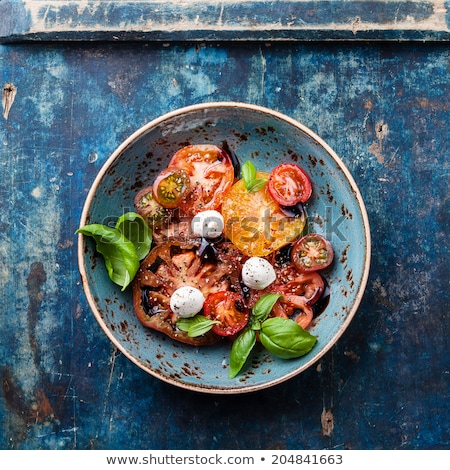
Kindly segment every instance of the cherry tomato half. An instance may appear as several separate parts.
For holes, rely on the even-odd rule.
[[[293,245],[291,253],[291,259],[296,269],[302,272],[307,272],[320,270],[326,268],[332,263],[334,256],[334,251],[329,241],[319,234],[308,234],[297,240]]]
[[[184,147],[175,153],[169,164],[169,168],[173,167],[184,170],[189,176],[191,189],[187,195],[181,200],[180,207],[187,215],[194,215],[203,210],[214,210],[219,208],[222,203],[223,199],[231,187],[234,181],[234,169],[232,161],[229,155],[222,149],[214,145],[204,144],[206,145],[192,145]]]
[[[212,328],[213,332],[221,336],[231,336],[242,330],[248,324],[249,314],[244,304],[244,301],[241,295],[232,291],[221,291],[219,292],[210,294],[206,299],[203,306],[204,316],[219,323],[214,324]]]
[[[286,163],[279,165],[272,170],[269,176],[268,185],[268,189],[270,194],[279,205],[286,206],[293,206],[299,203],[303,203],[307,201],[311,195],[312,191],[312,186],[310,178],[302,168],[295,164],[291,163]]]
[[[160,205],[153,196],[153,191],[151,186],[144,188],[137,193],[134,200],[134,205],[138,213],[147,221],[150,226],[154,227],[159,226],[170,219],[170,210]]]
[[[182,199],[189,193],[190,187],[190,178],[186,171],[179,168],[171,167],[163,170],[160,173],[156,178],[153,185],[153,196],[160,205],[166,208],[174,208],[179,206]]]

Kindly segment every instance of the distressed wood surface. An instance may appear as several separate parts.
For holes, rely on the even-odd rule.
[[[103,44],[45,43],[0,46],[0,82],[8,109],[0,120],[0,449],[449,449],[449,257],[448,248],[449,196],[449,50],[446,43],[355,43],[173,44],[141,43]],[[358,313],[337,345],[316,365],[299,376],[271,389],[244,396],[206,396],[177,389],[145,374],[112,346],[92,315],[81,287],[77,263],[75,233],[87,192],[103,163],[121,142],[143,124],[168,111],[199,101],[243,101],[271,107],[298,119],[322,136],[340,155],[360,187],[371,220],[373,261],[367,290]]]
[[[0,40],[4,42],[31,40],[106,40],[110,41],[127,40],[137,41],[144,40],[170,41],[181,40],[340,40],[450,40],[448,0],[278,0],[274,1],[254,0],[201,0],[172,1],[150,0],[128,0],[124,1],[104,0],[63,1],[59,0],[1,0],[0,5]]]

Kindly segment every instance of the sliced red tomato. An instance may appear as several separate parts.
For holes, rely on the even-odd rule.
[[[184,170],[188,175],[190,179],[190,189],[189,193],[185,195],[180,203],[180,207],[186,214],[195,215],[199,212],[205,210],[215,210],[219,208],[224,198],[234,182],[234,169],[232,161],[229,155],[222,149],[214,145],[204,144],[206,145],[192,145],[184,147],[175,153],[169,164],[169,168],[173,167]]]
[[[199,289],[206,298],[212,293],[229,290],[231,286],[235,286],[235,281],[238,277],[238,266],[229,259],[229,243],[218,243],[215,247],[218,253],[217,259],[209,261],[202,258],[195,247],[185,248],[177,242],[175,243],[168,242],[159,245],[152,249],[148,255],[142,262],[132,284],[133,288],[134,307],[138,319],[145,326],[161,332],[172,338],[185,343],[196,345],[212,344],[218,340],[219,336],[212,331],[199,337],[190,338],[187,333],[180,330],[176,327],[177,315],[170,309],[170,299],[173,293],[180,287],[188,285]]]
[[[294,319],[302,328],[307,328],[312,321],[314,313],[312,305],[320,299],[324,289],[324,282],[322,277],[316,272],[301,273],[287,283],[274,286],[273,290],[283,296],[276,302],[273,308],[273,312],[274,316]]]
[[[312,304],[319,300],[324,290],[324,281],[320,274],[314,271],[312,272],[298,274],[295,278],[282,285],[277,287],[277,291],[284,294],[288,294],[294,296],[299,296],[303,297],[305,302]]]
[[[219,323],[214,324],[212,328],[213,332],[221,336],[231,336],[242,330],[248,324],[249,314],[242,296],[235,292],[227,290],[211,294],[206,298],[203,308],[204,312],[204,316]]]
[[[312,186],[310,178],[304,170],[298,165],[291,163],[287,163],[279,165],[272,170],[269,176],[268,183],[268,189],[270,194],[279,205],[284,206],[293,206],[299,203],[304,203],[310,198],[312,191]]]
[[[292,262],[297,269],[302,272],[307,272],[320,270],[326,268],[332,263],[334,256],[334,252],[330,243],[326,238],[319,234],[308,234],[297,240],[293,245],[291,253],[291,258]]]
[[[153,195],[156,201],[162,206],[166,208],[174,208],[179,206],[181,201],[190,192],[190,180],[189,176],[185,170],[178,168],[173,167],[162,170],[156,178],[153,185]]]

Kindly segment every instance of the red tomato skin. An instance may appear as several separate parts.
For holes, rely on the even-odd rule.
[[[293,163],[285,163],[279,165],[272,170],[269,176],[268,185],[268,190],[274,200],[282,206],[293,206],[297,204],[306,202],[310,197],[312,193],[312,183],[307,173],[299,166]]]
[[[176,152],[169,163],[169,167],[176,167],[184,170],[189,175],[190,179],[191,190],[183,199],[179,205],[182,211],[189,215],[195,215],[199,212],[205,210],[215,210],[220,207],[224,198],[231,188],[234,181],[234,167],[230,156],[221,148],[214,145],[206,144],[200,144],[196,145],[190,145],[182,148]]]
[[[326,238],[319,234],[308,234],[297,240],[293,245],[291,253],[291,259],[292,263],[299,272],[305,272],[305,273],[322,270],[330,266],[334,258],[334,251],[330,243]],[[311,262],[308,266],[302,259],[307,259],[301,256],[303,252],[308,253],[308,257]]]
[[[321,296],[324,290],[324,283],[323,279],[319,273],[315,271],[311,271],[309,272],[304,272],[300,273],[292,280],[283,285],[277,286],[277,292],[284,294],[296,295],[304,297],[306,303],[310,305],[314,304]]]
[[[223,336],[230,336],[234,335],[243,329],[248,324],[249,314],[245,306],[243,298],[240,294],[232,291],[222,291],[208,295],[204,303],[203,309],[204,317],[221,322],[212,326],[212,331],[218,335]]]

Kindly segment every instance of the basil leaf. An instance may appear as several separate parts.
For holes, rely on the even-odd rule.
[[[186,318],[179,318],[176,323],[178,328],[183,331],[187,332],[189,337],[195,337],[200,336],[206,333],[211,329],[214,324],[219,323],[218,321],[211,320],[207,318],[202,315],[195,315],[194,317]]]
[[[134,277],[138,270],[140,265],[138,256],[134,244],[123,235],[119,230],[100,224],[91,224],[80,228],[75,232],[93,237],[96,243],[96,249],[104,258],[108,274],[112,281],[122,287],[122,292],[127,287]]]
[[[256,332],[252,329],[245,329],[235,340],[233,343],[230,355],[230,366],[228,374],[229,378],[233,378],[240,372],[256,342]]]
[[[116,229],[118,230],[128,239],[134,244],[139,260],[144,259],[147,255],[149,253],[152,241],[152,231],[143,218],[138,214],[134,212],[129,212],[122,215],[118,220],[116,224]]]
[[[263,178],[257,178],[257,171],[255,165],[251,161],[247,161],[242,165],[241,174],[244,181],[244,185],[248,192],[256,192],[262,189],[267,184],[267,180]]]
[[[251,161],[247,161],[242,165],[241,169],[241,173],[246,189],[248,189],[248,185],[256,178],[256,172],[257,174],[256,168],[252,162]]]
[[[246,187],[246,189],[251,193],[256,192],[264,188],[268,181],[266,179],[262,178],[254,178]]]
[[[264,295],[258,299],[254,306],[252,310],[253,316],[259,321],[264,321],[269,315],[274,305],[278,299],[283,296],[280,294],[270,293]]]
[[[265,320],[262,324],[259,336],[262,344],[269,352],[281,358],[286,359],[294,358],[302,356],[308,353],[313,347],[317,340],[317,338],[301,327],[293,320],[276,317]]]

